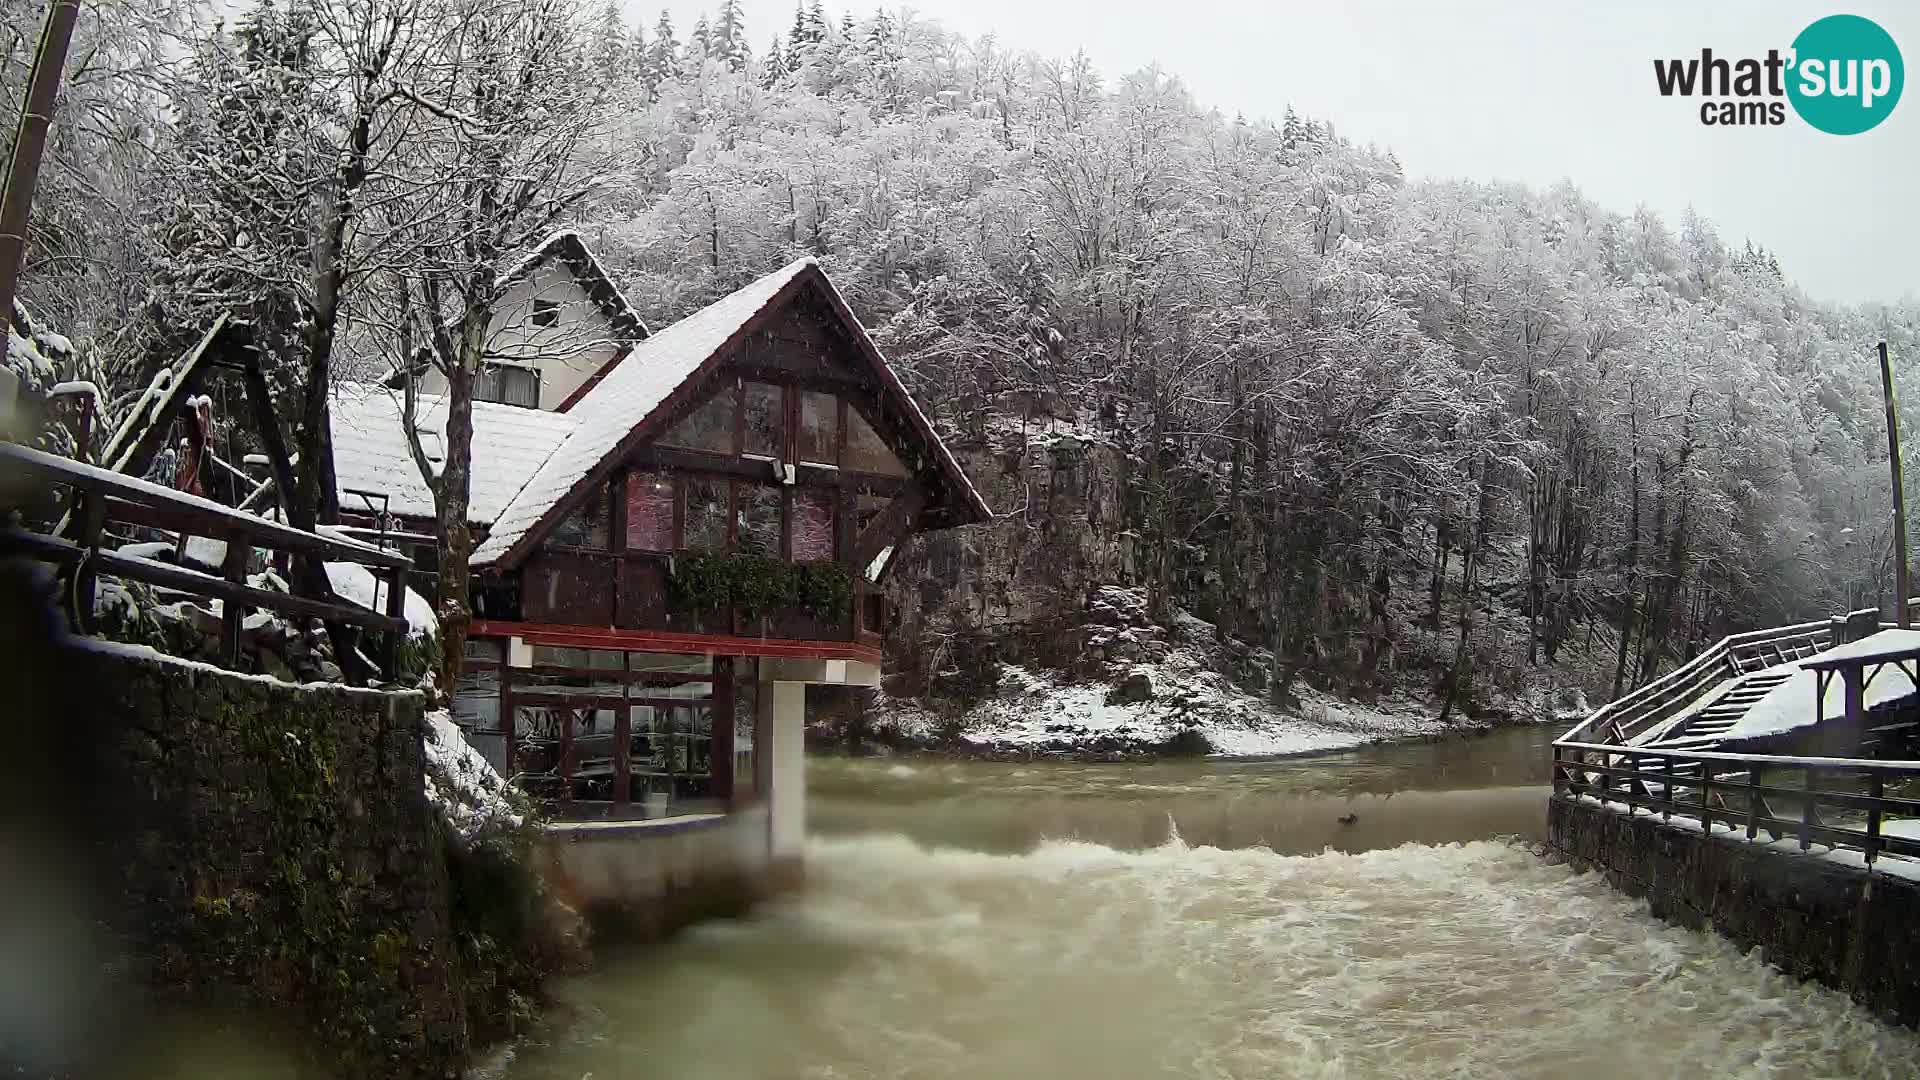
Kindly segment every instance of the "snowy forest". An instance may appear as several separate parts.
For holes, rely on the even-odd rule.
[[[1105,72],[1096,56],[1043,57],[991,37],[967,39],[906,11],[836,12],[804,0],[785,26],[747,26],[732,0],[688,27],[568,0],[254,0],[226,16],[177,0],[84,0],[34,209],[20,298],[45,346],[44,378],[95,381],[110,418],[224,311],[250,319],[306,461],[304,498],[326,519],[324,392],[330,380],[378,375],[421,342],[426,311],[483,329],[501,272],[554,228],[576,228],[655,328],[803,254],[820,259],[939,427],[983,480],[997,523],[934,541],[901,573],[907,661],[937,675],[967,649],[1010,658],[1086,605],[1091,583],[1136,589],[1153,621],[1200,618],[1274,667],[1278,692],[1298,673],[1345,686],[1518,682],[1543,665],[1599,696],[1642,682],[1721,634],[1890,602],[1893,576],[1887,446],[1874,344],[1886,340],[1903,374],[1920,348],[1920,305],[1845,307],[1810,300],[1761,237],[1723,237],[1706,218],[1596,205],[1574,188],[1410,179],[1389,148],[1355,145],[1332,118],[1227,116],[1190,96],[1175,72]],[[1077,520],[1049,513],[1030,487],[1064,441],[1099,454],[1124,497]],[[6,0],[5,100],[18,107],[42,5]],[[1062,583],[1059,552],[1098,550],[1090,580]],[[443,334],[428,345],[454,355],[473,344]]]

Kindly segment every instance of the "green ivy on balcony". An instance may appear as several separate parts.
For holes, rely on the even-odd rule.
[[[847,616],[853,595],[852,575],[837,561],[793,563],[767,557],[707,551],[691,551],[674,556],[668,582],[668,606],[675,612],[695,612],[739,608],[758,613],[797,609],[825,619],[836,620]]]

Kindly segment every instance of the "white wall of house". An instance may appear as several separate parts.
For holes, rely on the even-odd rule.
[[[621,346],[607,318],[564,264],[551,260],[513,284],[498,305],[489,328],[486,359],[535,368],[541,372],[539,406],[543,410],[556,410],[579,386],[611,360]],[[422,392],[441,395],[447,389],[444,377],[435,369],[422,380]],[[554,325],[542,327],[533,322],[537,304],[556,303]]]

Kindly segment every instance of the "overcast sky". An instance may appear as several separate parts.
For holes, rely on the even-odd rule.
[[[1808,23],[1834,12],[1867,15],[1892,34],[1910,68],[1920,61],[1920,4],[1862,0],[1835,6],[1778,0],[1555,2],[1548,0],[1321,0],[1311,3],[1238,0],[924,0],[911,8],[969,36],[992,31],[1007,45],[1062,57],[1082,46],[1108,76],[1156,63],[1188,84],[1202,104],[1276,120],[1287,106],[1332,122],[1345,137],[1392,148],[1412,177],[1516,180],[1543,187],[1568,178],[1600,203],[1624,211],[1646,202],[1674,225],[1689,203],[1714,221],[1733,247],[1749,237],[1775,250],[1787,274],[1817,298],[1848,302],[1920,297],[1920,89],[1906,94],[1889,118],[1869,133],[1844,137],[1821,134],[1792,116],[1784,127],[1712,128],[1699,124],[1698,102],[1658,97],[1651,60],[1696,55],[1704,45],[1734,59],[1786,48]],[[793,0],[744,0],[755,50],[792,22]],[[674,0],[666,4],[681,35],[719,1]],[[650,28],[661,0],[625,0]],[[836,21],[845,6],[826,2]]]

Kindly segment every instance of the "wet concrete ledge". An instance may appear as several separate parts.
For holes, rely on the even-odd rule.
[[[1548,847],[1582,869],[1598,869],[1617,890],[1648,900],[1654,916],[1691,929],[1713,929],[1744,948],[1759,947],[1765,960],[1791,975],[1842,990],[1885,1021],[1920,1026],[1920,882],[1819,859],[1777,852],[1738,836],[1713,835],[1661,821],[1657,815],[1627,813],[1584,800],[1557,795],[1548,801]]]

